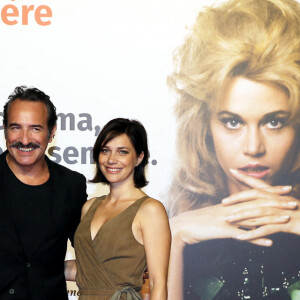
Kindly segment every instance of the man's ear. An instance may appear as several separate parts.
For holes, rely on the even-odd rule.
[[[52,130],[49,137],[49,142],[48,140],[49,143],[52,142],[52,141],[55,136],[56,130],[57,130],[57,126],[55,125]]]
[[[5,126],[3,122],[4,137],[6,138],[7,136],[7,131]]]

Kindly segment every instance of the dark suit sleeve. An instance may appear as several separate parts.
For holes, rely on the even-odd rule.
[[[73,222],[72,227],[70,231],[69,238],[73,247],[74,247],[74,235],[78,225],[80,223],[81,213],[82,206],[83,206],[87,199],[86,186],[86,180],[84,176],[80,174],[79,173],[77,182],[74,185],[73,190],[74,188],[74,192],[73,194],[76,199],[73,204],[76,205],[76,213],[75,213]]]

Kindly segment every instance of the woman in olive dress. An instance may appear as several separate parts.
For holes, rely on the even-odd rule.
[[[148,196],[140,189],[148,183],[145,177],[145,168],[148,163],[149,154],[146,131],[140,122],[133,120],[118,118],[110,121],[102,129],[95,143],[93,150],[93,156],[96,163],[96,174],[92,181],[96,183],[101,182],[109,185],[109,194],[90,199],[84,206],[82,212],[82,220],[76,232],[74,241],[77,267],[76,282],[79,287],[80,300],[124,300],[128,299],[137,300],[142,299],[141,292],[143,281],[143,275],[147,267],[149,277],[151,300],[167,300],[167,279],[170,245],[170,232],[168,220],[164,206],[158,201]]]

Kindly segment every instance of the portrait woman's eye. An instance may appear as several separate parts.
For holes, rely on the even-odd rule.
[[[224,125],[227,128],[231,130],[235,130],[240,128],[241,127],[243,123],[242,120],[236,118],[230,117],[231,118],[225,117],[227,118],[221,118],[220,120]]]
[[[285,124],[285,120],[281,118],[274,118],[269,120],[265,123],[265,126],[270,129],[281,129]]]

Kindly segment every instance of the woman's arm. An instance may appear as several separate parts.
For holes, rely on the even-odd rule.
[[[176,230],[173,225],[173,221],[171,218],[170,223],[172,235],[172,241],[171,248],[169,265],[168,282],[168,299],[173,300],[179,300],[183,299],[183,254],[184,244],[180,238],[180,235],[176,235]],[[175,224],[176,227],[176,221]]]
[[[66,260],[64,263],[64,272],[66,281],[75,281],[76,274],[77,270],[76,265],[76,260]]]
[[[142,236],[146,254],[149,277],[151,300],[167,300],[167,282],[169,258],[170,250],[171,236],[168,219],[164,206],[158,201],[153,199],[149,199],[144,202],[141,208],[139,216]]]
[[[170,219],[170,223],[172,235],[172,242],[169,267],[169,274],[168,291],[170,300],[183,300],[183,252],[184,248],[188,243],[190,245],[213,239],[234,238],[247,232],[244,230],[239,228],[239,224],[232,224],[226,220],[236,211],[235,205],[226,207],[221,204],[218,204],[191,211],[188,211],[181,214]],[[251,243],[263,246],[269,246],[271,241],[266,238],[260,238],[249,241]]]

